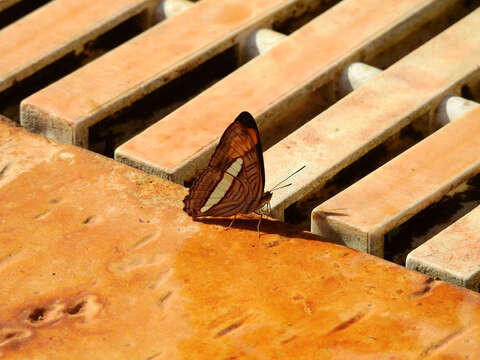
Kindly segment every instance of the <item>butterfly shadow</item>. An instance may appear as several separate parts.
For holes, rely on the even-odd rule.
[[[279,220],[263,216],[260,224],[259,235],[260,238],[265,235],[270,235],[274,234],[286,237],[293,237],[300,238],[305,240],[320,241],[345,245],[339,238],[325,238],[307,231],[294,225],[285,223]],[[217,217],[210,217],[198,218],[193,221],[201,222],[205,224],[215,225],[224,227],[226,232],[230,229],[238,229],[257,232],[257,228],[260,217],[249,215],[245,215],[243,216],[238,216],[232,224],[233,218]]]

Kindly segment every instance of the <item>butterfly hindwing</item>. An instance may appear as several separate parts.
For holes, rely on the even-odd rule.
[[[259,135],[255,120],[248,112],[242,112],[224,132],[216,149],[210,160],[208,167],[196,178],[185,200],[185,211],[190,215],[195,217],[202,216],[228,216],[255,211],[258,207],[262,198],[264,185],[264,170],[263,159]]]

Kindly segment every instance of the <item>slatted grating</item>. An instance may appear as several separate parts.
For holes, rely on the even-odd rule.
[[[194,2],[179,0],[91,0],[57,0],[40,2],[35,9],[28,0],[1,0],[0,5],[0,113],[28,129],[56,141],[86,148],[138,169],[187,187],[208,161],[225,127],[242,111],[247,110],[256,117],[264,146],[267,189],[301,166],[307,167],[292,179],[293,185],[273,193],[271,216],[322,236],[327,240],[367,252],[438,279],[480,291],[480,106],[480,1],[436,0],[263,0],[201,0]],[[0,169],[7,169],[7,159],[0,154]]]

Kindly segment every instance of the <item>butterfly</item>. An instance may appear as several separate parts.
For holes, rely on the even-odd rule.
[[[268,204],[272,197],[271,191],[264,192],[265,174],[261,143],[258,129],[254,117],[248,112],[244,111],[237,116],[224,132],[207,166],[195,179],[184,201],[184,211],[194,218],[209,216],[231,216],[239,214],[246,214],[258,211]]]

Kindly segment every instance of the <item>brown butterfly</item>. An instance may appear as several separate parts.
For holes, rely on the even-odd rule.
[[[264,192],[265,176],[264,165],[259,133],[255,120],[251,114],[245,111],[238,115],[234,122],[227,127],[222,136],[208,165],[195,179],[189,193],[184,200],[184,211],[194,218],[209,216],[230,216],[255,212],[268,205],[272,195],[271,191]]]

